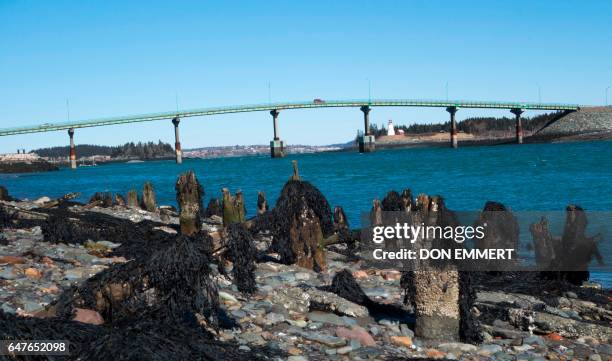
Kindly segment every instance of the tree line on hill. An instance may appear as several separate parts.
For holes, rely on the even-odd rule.
[[[152,142],[139,142],[137,143],[131,142],[118,146],[110,146],[92,145],[86,144],[76,145],[76,152],[78,157],[105,156],[109,156],[113,158],[142,159],[144,160],[174,156],[174,149],[171,145],[160,140],[158,143]],[[42,157],[57,158],[67,157],[69,153],[69,146],[59,146],[39,149],[32,151]]]
[[[514,117],[504,117],[500,118],[490,117],[472,117],[457,122],[457,127],[459,131],[475,135],[475,136],[484,135],[494,132],[514,132],[516,124]],[[394,125],[396,131],[400,129],[406,133],[415,134],[419,134],[445,132],[450,132],[450,120],[444,123],[428,124]],[[539,130],[551,122],[556,120],[565,114],[564,112],[553,112],[522,119],[523,130],[527,132],[531,132]],[[385,126],[379,127],[375,124],[370,124],[370,134],[377,136],[382,136],[387,135],[387,130]]]

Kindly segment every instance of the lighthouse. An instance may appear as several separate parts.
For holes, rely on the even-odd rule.
[[[388,126],[387,135],[390,136],[394,136],[396,134],[394,128],[392,120],[389,120],[388,122]]]

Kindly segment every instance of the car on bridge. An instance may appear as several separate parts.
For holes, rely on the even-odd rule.
[[[319,98],[315,98],[313,101],[314,104],[324,104],[325,102],[324,100]]]

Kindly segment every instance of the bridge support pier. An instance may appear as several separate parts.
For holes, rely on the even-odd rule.
[[[454,106],[450,106],[445,109],[450,113],[450,136],[451,144],[452,148],[458,148],[458,136],[457,125],[455,117],[455,115],[458,109]]]
[[[519,108],[514,108],[516,109],[511,109],[511,112],[515,115],[516,123],[516,140],[518,144],[522,144],[523,142],[523,131],[522,126],[521,115],[524,111],[523,110]]]
[[[179,134],[179,127],[180,119],[178,116],[174,118],[173,117],[172,122],[174,126],[175,138],[175,149],[176,163],[178,164],[182,164],[182,152]]]
[[[359,136],[358,142],[359,144],[359,152],[364,153],[373,152],[375,149],[375,136],[370,134],[369,112],[372,110],[369,106],[363,106],[359,109],[364,113],[364,131],[363,135]]]
[[[285,156],[285,146],[284,141],[280,140],[279,136],[278,127],[278,120],[279,110],[273,110],[269,112],[273,118],[273,123],[274,137],[272,141],[270,141],[270,145],[271,155],[272,158],[281,158]]]
[[[74,141],[74,128],[69,128],[68,132],[70,139],[70,148],[69,157],[70,165],[71,169],[76,169],[77,167],[76,154],[76,149]]]

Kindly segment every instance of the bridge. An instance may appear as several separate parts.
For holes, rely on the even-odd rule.
[[[445,108],[450,115],[451,131],[450,139],[452,147],[457,148],[457,127],[455,117],[457,110],[463,108],[490,109],[508,109],[515,115],[516,123],[516,138],[518,143],[522,143],[523,134],[521,123],[521,114],[526,110],[571,111],[579,110],[580,106],[576,104],[546,103],[516,102],[500,102],[457,100],[422,100],[398,99],[344,100],[324,100],[316,99],[312,101],[270,103],[233,106],[216,107],[116,117],[101,118],[70,122],[47,123],[39,125],[0,129],[0,136],[67,130],[70,137],[70,158],[72,167],[76,168],[76,155],[74,141],[75,129],[160,120],[172,120],[175,132],[175,147],[177,163],[182,163],[182,154],[179,136],[179,125],[181,118],[235,113],[269,111],[273,119],[274,139],[270,142],[272,158],[283,157],[285,145],[279,136],[278,127],[278,120],[279,112],[283,110],[299,109],[351,107],[360,108],[364,117],[364,133],[359,139],[359,152],[370,152],[374,150],[375,144],[374,136],[369,133],[369,114],[372,107],[430,107]]]

